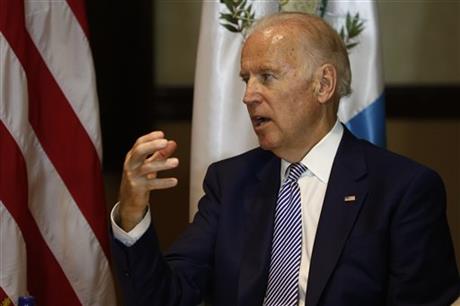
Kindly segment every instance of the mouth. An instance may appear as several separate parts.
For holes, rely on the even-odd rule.
[[[252,116],[251,119],[254,127],[256,128],[261,127],[271,121],[270,118],[261,116]]]

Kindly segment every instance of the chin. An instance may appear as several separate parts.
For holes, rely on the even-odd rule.
[[[272,151],[276,150],[276,149],[278,146],[273,142],[266,139],[263,139],[259,138],[259,145],[262,149]]]

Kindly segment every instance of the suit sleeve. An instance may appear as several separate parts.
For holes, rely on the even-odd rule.
[[[124,300],[124,306],[152,306],[156,305],[167,306],[179,305],[184,306],[198,305],[208,294],[208,290],[212,275],[213,265],[213,253],[219,217],[219,206],[220,191],[217,173],[214,166],[210,166],[207,173],[203,184],[205,193],[199,204],[199,210],[194,220],[182,236],[165,255],[161,253],[157,236],[152,224],[147,231],[133,246],[127,247],[117,240],[112,238],[112,251]]]
[[[459,277],[456,265],[455,258],[445,212],[446,206],[446,198],[443,184],[439,176],[432,171],[424,168],[414,178],[407,189],[392,219],[389,255],[390,254],[387,305],[450,305],[460,293]]]

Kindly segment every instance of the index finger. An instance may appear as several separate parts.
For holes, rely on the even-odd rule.
[[[169,142],[165,139],[161,138],[160,139],[156,139],[135,145],[129,152],[125,161],[126,165],[129,169],[133,169],[138,167],[143,164],[145,160],[151,158],[146,158],[150,155],[154,156],[162,150],[165,149]]]
[[[164,138],[164,133],[161,131],[154,131],[142,136],[137,139],[133,146],[134,147],[143,143],[148,142],[153,140],[158,139]]]
[[[148,161],[165,159],[169,158],[175,151],[177,147],[177,145],[175,141],[171,140],[169,140],[164,148],[156,152],[150,157],[146,160]]]

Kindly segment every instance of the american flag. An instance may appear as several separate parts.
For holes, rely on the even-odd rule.
[[[95,85],[95,78],[88,38],[88,31],[83,0],[0,0],[0,306],[8,297],[15,306],[18,296],[31,294],[37,298],[37,305],[55,306],[68,305],[116,305],[113,282],[110,266],[101,162],[102,157],[98,106]]]

